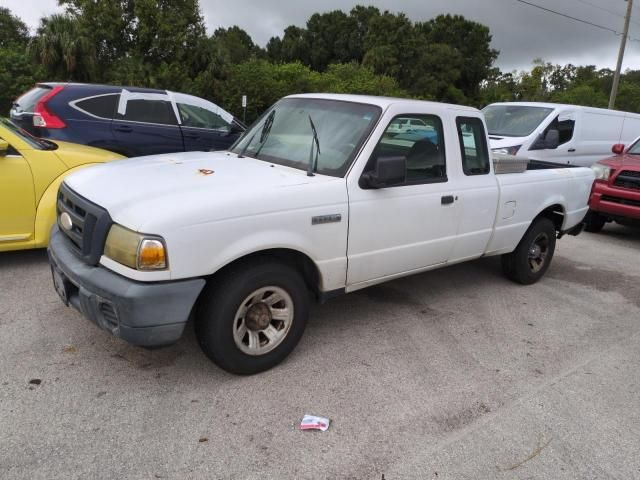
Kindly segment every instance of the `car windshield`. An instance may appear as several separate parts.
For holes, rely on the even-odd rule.
[[[482,110],[485,117],[489,134],[510,137],[524,137],[531,134],[553,110],[553,108],[528,106],[506,105],[489,105]]]
[[[360,147],[372,129],[380,115],[381,110],[378,106],[349,102],[311,98],[286,98],[275,104],[251,127],[230,150],[240,155],[304,170],[308,170],[311,157],[310,152],[315,142],[311,121],[316,126],[319,149],[314,146],[313,157],[317,154],[316,172],[322,174],[340,177],[345,175]]]
[[[0,118],[0,126],[7,128],[10,132],[18,136],[32,147],[39,150],[54,150],[58,147],[56,144],[47,140],[37,138],[33,136],[29,133],[21,128],[17,126],[9,120],[4,118]]]

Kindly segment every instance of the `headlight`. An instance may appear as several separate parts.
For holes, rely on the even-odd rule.
[[[613,169],[605,165],[598,163],[594,163],[591,167],[595,174],[595,180],[601,180],[606,181],[608,180]]]
[[[492,153],[502,155],[516,155],[522,145],[516,145],[518,146],[505,147],[492,149]]]
[[[114,223],[109,232],[106,241],[104,254],[111,259],[126,266],[139,270],[157,270],[167,268],[166,251],[164,241],[161,237],[142,234],[132,231]]]

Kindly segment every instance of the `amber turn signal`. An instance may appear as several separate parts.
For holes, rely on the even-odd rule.
[[[139,248],[137,266],[141,270],[152,270],[163,269],[167,267],[165,250],[163,242],[157,239],[150,239],[146,238],[142,240]]]

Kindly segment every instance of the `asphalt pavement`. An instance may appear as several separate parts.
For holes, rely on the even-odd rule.
[[[53,290],[45,251],[30,251],[0,254],[0,478],[5,479],[414,479],[640,479],[640,231],[608,224],[603,232],[559,240],[553,264],[541,282],[524,288],[502,277],[498,258],[488,258],[402,279],[357,292],[313,308],[307,331],[294,353],[279,367],[257,376],[239,377],[221,371],[200,352],[191,326],[178,345],[151,351],[132,346],[100,330],[60,302]],[[305,413],[331,418],[328,432],[301,431],[296,427]]]

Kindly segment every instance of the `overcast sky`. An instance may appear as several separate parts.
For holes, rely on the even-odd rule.
[[[539,57],[554,63],[594,64],[600,67],[615,68],[620,35],[568,19],[513,0],[378,0],[374,1],[326,0],[319,1],[299,0],[199,0],[209,33],[221,26],[226,27],[237,25],[246,30],[259,45],[264,46],[271,36],[280,36],[286,26],[292,24],[303,26],[310,15],[318,11],[342,10],[347,12],[356,4],[373,5],[383,10],[402,11],[413,21],[427,20],[441,13],[461,14],[468,18],[489,26],[493,37],[493,47],[501,51],[496,65],[505,70],[530,68],[533,58]],[[620,32],[627,4],[624,0],[526,0],[532,3]],[[0,0],[0,6],[6,6],[34,30],[40,17],[60,10],[56,0]],[[635,40],[628,42],[623,69],[640,69],[640,2],[636,2],[629,35]]]

